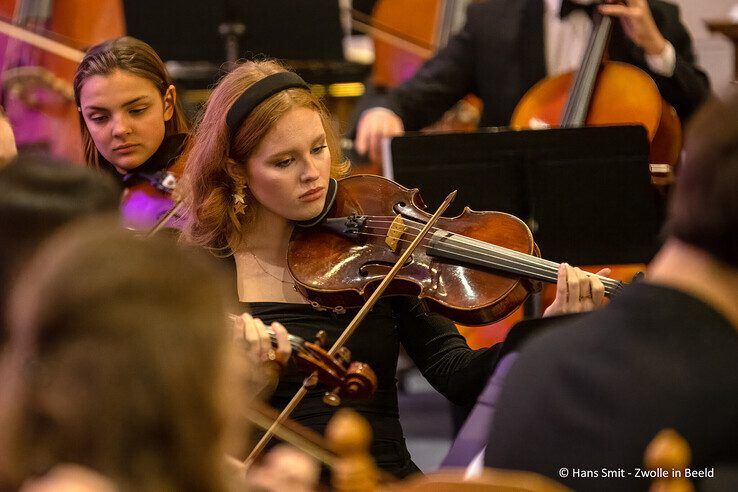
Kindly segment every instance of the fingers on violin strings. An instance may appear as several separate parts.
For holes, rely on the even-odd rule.
[[[568,304],[569,312],[576,312],[579,308],[581,299],[580,278],[576,269],[568,264],[566,264],[567,274]]]
[[[594,277],[590,277],[591,285],[592,300],[594,307],[600,306],[603,302],[605,295],[605,290],[604,285],[601,280],[597,277],[593,276]],[[603,270],[609,270],[608,268]]]
[[[569,291],[567,283],[568,281],[568,272],[566,263],[561,263],[558,268],[557,276],[556,293],[556,298],[554,303],[568,303],[569,295]]]

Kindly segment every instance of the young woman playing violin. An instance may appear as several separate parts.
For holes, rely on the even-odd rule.
[[[353,313],[340,314],[315,309],[295,291],[286,267],[288,243],[295,222],[315,218],[323,210],[331,177],[340,177],[346,170],[328,114],[303,80],[274,61],[246,62],[224,77],[211,94],[204,115],[192,138],[181,186],[185,202],[185,238],[222,256],[232,255],[236,270],[238,296],[251,313],[267,322],[280,320],[290,332],[309,340],[321,329],[332,343],[351,320]],[[371,452],[380,467],[400,477],[419,471],[407,452],[399,420],[395,374],[400,343],[434,387],[452,401],[464,404],[473,402],[494,368],[498,358],[499,346],[471,351],[450,320],[428,311],[423,303],[414,298],[399,297],[380,300],[347,344],[355,359],[369,363],[378,376],[378,388],[372,401],[348,403],[370,420],[374,434]],[[569,267],[561,268],[562,290],[566,295],[568,286],[587,293],[586,298],[559,299],[554,311],[589,309],[603,300],[601,282]],[[335,410],[322,402],[323,391],[313,388],[292,414],[292,419],[321,433]],[[304,377],[289,369],[282,377],[270,403],[281,409],[301,386]]]
[[[122,208],[125,219],[135,228],[146,228],[153,225],[162,209],[165,213],[172,205],[170,195],[174,187],[174,181],[168,172],[183,150],[188,124],[177,98],[175,86],[162,61],[152,47],[140,40],[130,37],[119,37],[94,46],[88,50],[75,75],[73,85],[80,118],[84,156],[88,166],[108,171],[119,179],[127,190]],[[135,186],[143,183],[151,191],[145,200],[132,192]]]
[[[122,182],[126,190],[121,208],[126,224],[137,229],[148,229],[175,204],[170,196],[176,183],[167,172],[177,164],[187,138],[188,124],[177,98],[176,88],[163,62],[153,48],[143,41],[127,36],[106,41],[89,49],[77,70],[74,80],[74,93],[79,110],[85,159],[88,166],[109,172]],[[246,339],[252,349],[260,358],[285,364],[291,351],[286,332],[278,323],[272,326],[277,342],[276,350],[272,353],[265,325],[245,313],[235,327],[237,337]]]

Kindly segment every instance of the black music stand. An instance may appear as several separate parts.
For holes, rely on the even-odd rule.
[[[649,262],[658,247],[661,222],[660,198],[651,184],[648,164],[649,144],[643,126],[620,126],[516,131],[493,128],[471,133],[409,134],[391,139],[385,150],[385,174],[406,187],[420,188],[423,200],[433,210],[451,190],[458,189],[459,194],[445,216],[457,215],[465,204],[475,210],[497,210],[515,215],[528,223],[545,259],[579,265],[637,263]]]

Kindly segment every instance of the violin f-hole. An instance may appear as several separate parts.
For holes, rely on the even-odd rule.
[[[361,276],[367,278],[382,278],[394,265],[388,262],[376,261],[378,262],[368,262],[361,266],[358,271]],[[406,268],[414,263],[412,254],[405,263],[402,268]]]

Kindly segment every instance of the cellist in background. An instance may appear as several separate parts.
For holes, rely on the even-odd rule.
[[[610,42],[609,59],[632,64],[646,71],[655,81],[662,95],[676,110],[682,120],[687,119],[709,93],[709,83],[705,74],[695,66],[691,38],[681,21],[677,5],[661,0],[627,0],[624,5],[595,6],[594,0],[486,0],[469,5],[465,27],[445,47],[423,65],[409,81],[382,95],[368,96],[358,102],[355,149],[361,154],[368,152],[373,159],[379,158],[382,137],[401,135],[406,130],[417,130],[435,121],[449,108],[468,93],[475,93],[483,102],[480,127],[508,125],[515,106],[528,89],[545,77],[577,69],[592,31],[591,15],[598,7],[601,13],[619,17],[621,22],[615,24]]]

